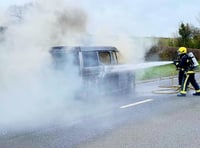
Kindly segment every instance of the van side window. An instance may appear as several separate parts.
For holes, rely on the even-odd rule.
[[[64,69],[71,65],[75,66],[79,66],[79,64],[78,53],[73,51],[69,51],[63,52],[59,50],[55,49],[53,50],[52,50],[51,54],[52,54],[54,61],[53,59],[53,63],[56,69]]]
[[[116,52],[117,63],[120,64],[125,64],[126,62],[126,61],[123,56],[124,55],[122,55],[118,52]]]
[[[118,57],[117,52],[111,51],[112,59],[112,64],[118,64]]]
[[[98,66],[98,61],[97,52],[88,51],[84,51],[83,53],[82,51],[83,59],[83,63],[84,67],[89,67]]]
[[[110,65],[111,63],[111,57],[110,52],[102,51],[100,51],[99,54],[99,58],[100,62],[106,65]]]

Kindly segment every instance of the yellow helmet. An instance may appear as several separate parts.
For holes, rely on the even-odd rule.
[[[180,54],[184,54],[187,53],[187,48],[185,47],[180,47],[178,50],[179,55]]]

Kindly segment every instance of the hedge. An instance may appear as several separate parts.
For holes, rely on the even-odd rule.
[[[154,46],[146,53],[145,57],[146,61],[163,61],[170,60],[168,61],[174,60],[177,56],[177,51],[179,47],[170,47],[158,46]],[[194,49],[188,48],[188,52],[193,52],[193,53],[197,59],[198,60],[200,60],[200,49]]]

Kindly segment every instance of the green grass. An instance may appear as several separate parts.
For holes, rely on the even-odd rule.
[[[166,65],[158,66],[146,69],[136,71],[136,80],[145,80],[157,78],[172,76],[178,75],[178,70],[177,72],[176,68],[174,64],[168,64]],[[200,72],[200,68],[199,67],[196,71],[196,72]]]
[[[145,80],[157,78],[170,76],[177,75],[178,73],[178,72],[173,64],[169,64],[167,65],[154,67],[146,69],[136,71],[136,79],[139,80]]]

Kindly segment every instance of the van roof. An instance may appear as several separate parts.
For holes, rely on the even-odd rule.
[[[52,53],[59,52],[74,51],[118,51],[116,47],[110,46],[54,46],[53,48],[52,46],[50,52]]]

